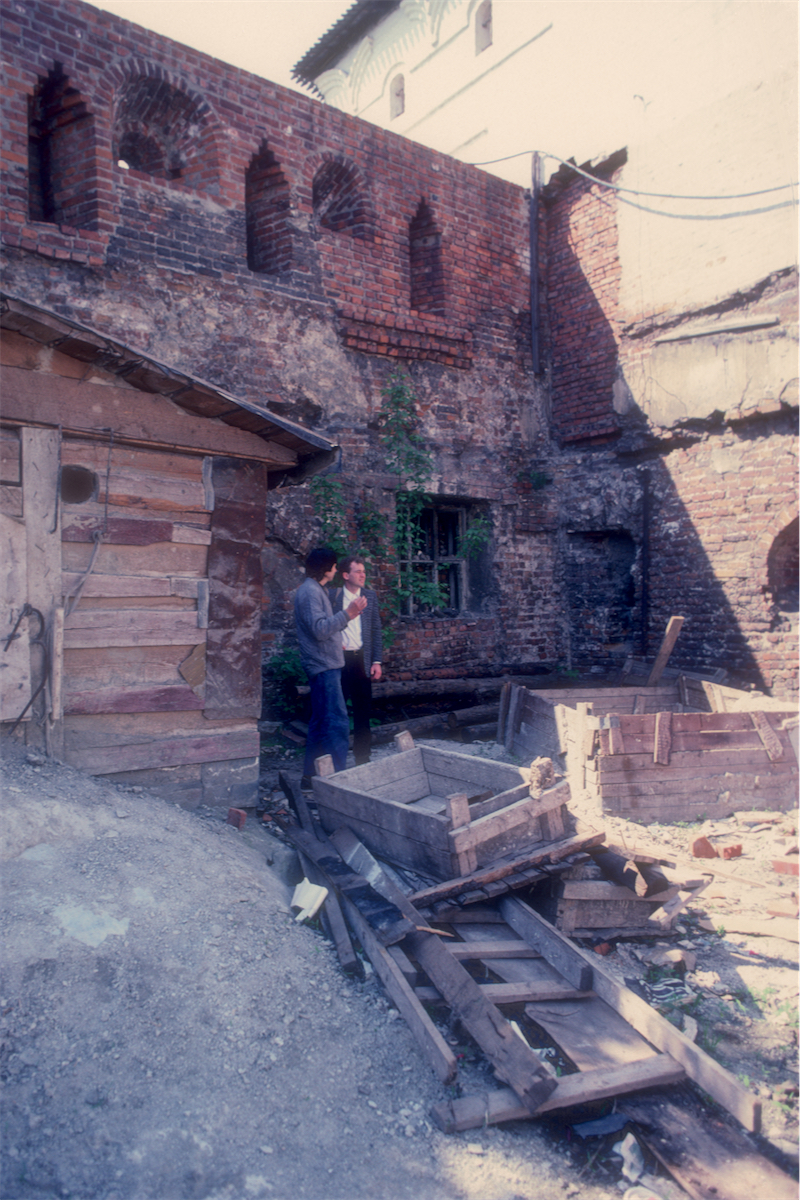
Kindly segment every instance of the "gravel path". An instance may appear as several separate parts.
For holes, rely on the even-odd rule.
[[[5,1200],[63,1197],[102,1200],[547,1200],[559,1197],[605,1200],[621,1195],[610,1175],[606,1186],[581,1175],[583,1158],[554,1130],[531,1121],[447,1138],[430,1125],[427,1110],[445,1094],[372,976],[358,983],[344,977],[327,942],[310,928],[296,923],[289,908],[291,857],[251,819],[240,834],[217,813],[190,813],[137,789],[123,790],[7,745],[1,766],[5,945],[0,980],[3,1166],[0,1193]],[[493,1083],[482,1065],[466,1063],[467,1081]]]

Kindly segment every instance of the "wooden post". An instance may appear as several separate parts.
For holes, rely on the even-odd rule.
[[[44,622],[43,635],[48,638],[53,608],[60,601],[62,588],[61,565],[60,507],[58,491],[60,435],[58,431],[39,428],[22,428],[22,461],[23,505],[27,543],[27,595],[24,599],[41,613]],[[47,698],[42,693],[31,708],[31,719],[26,725],[26,744],[47,750],[44,722],[48,709]],[[38,686],[45,668],[45,653],[39,650],[40,664],[33,674],[32,687]]]
[[[414,749],[414,741],[412,735],[406,729],[395,735],[394,739],[396,750],[400,752]]]
[[[671,747],[672,719],[672,711],[663,711],[656,713],[654,741],[654,752],[653,759],[654,763],[668,765],[670,761]]]
[[[646,687],[654,687],[658,683],[680,633],[685,619],[683,616],[671,616],[653,667],[648,678]]]

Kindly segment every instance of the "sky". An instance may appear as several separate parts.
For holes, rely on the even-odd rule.
[[[136,23],[167,37],[277,83],[303,90],[291,77],[291,68],[351,5],[353,0],[89,0],[94,6]]]

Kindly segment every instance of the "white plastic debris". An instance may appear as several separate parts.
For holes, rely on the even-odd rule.
[[[632,1133],[628,1133],[623,1140],[613,1146],[613,1153],[620,1155],[623,1159],[622,1170],[623,1176],[634,1184],[638,1181],[644,1172],[645,1165],[641,1148]]]
[[[299,907],[301,910],[294,919],[298,922],[313,918],[328,895],[328,889],[321,885],[313,884],[305,877],[295,888],[291,903],[292,908]]]

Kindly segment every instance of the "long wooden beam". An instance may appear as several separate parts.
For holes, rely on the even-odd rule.
[[[493,1003],[482,994],[480,986],[434,933],[416,932],[405,938],[404,948],[422,967],[434,985],[492,1063],[499,1078],[511,1085],[529,1111],[535,1111],[555,1088],[556,1078],[530,1047],[515,1032]],[[394,903],[412,920],[416,914],[414,907],[350,830],[342,827],[332,836],[332,840],[346,861],[355,869],[361,871],[380,892]]]
[[[596,959],[563,935],[517,897],[504,897],[499,902],[500,910],[505,920],[518,935],[533,945],[572,983],[590,973],[592,989],[634,1029],[657,1049],[669,1055],[685,1069],[687,1075],[752,1132],[760,1131],[761,1101],[743,1088],[731,1074],[673,1026],[647,1003],[605,971]]]

